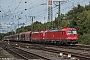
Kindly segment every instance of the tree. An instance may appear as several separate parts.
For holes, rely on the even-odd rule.
[[[80,14],[79,15],[77,18],[78,18],[77,23],[77,27],[78,31],[81,35],[85,33],[90,33],[90,28],[89,30],[90,26],[90,11],[84,11]]]

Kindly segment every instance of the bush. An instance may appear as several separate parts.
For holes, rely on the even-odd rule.
[[[82,44],[90,45],[90,34],[82,34],[84,35],[80,35],[78,41],[81,45]]]

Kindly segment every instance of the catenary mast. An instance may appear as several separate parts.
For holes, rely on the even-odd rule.
[[[50,29],[50,27],[53,27],[53,21],[52,23],[53,19],[52,21],[53,17],[52,8],[52,0],[48,0],[48,20],[49,24],[48,29]],[[50,23],[51,21],[51,25]]]
[[[58,24],[57,28],[60,29],[58,28],[62,28],[61,23],[62,23],[61,16],[61,11],[60,13],[61,6],[60,8],[61,2],[65,2],[65,0],[59,0],[61,1],[56,0],[53,2],[58,2]]]

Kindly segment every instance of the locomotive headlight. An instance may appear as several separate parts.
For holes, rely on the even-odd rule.
[[[68,37],[67,35],[66,39],[70,38]]]
[[[78,37],[75,37],[75,39],[78,39]]]

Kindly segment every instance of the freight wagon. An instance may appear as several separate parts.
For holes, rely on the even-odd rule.
[[[3,40],[18,41],[28,41],[34,43],[42,43],[46,44],[46,43],[50,44],[49,43],[53,44],[51,43],[56,44],[74,44],[78,43],[77,39],[78,41],[78,34],[76,29],[74,28],[62,28],[64,29],[59,29],[49,30],[45,30],[38,32],[31,32],[33,31],[23,32],[18,34],[7,36],[4,37]]]

